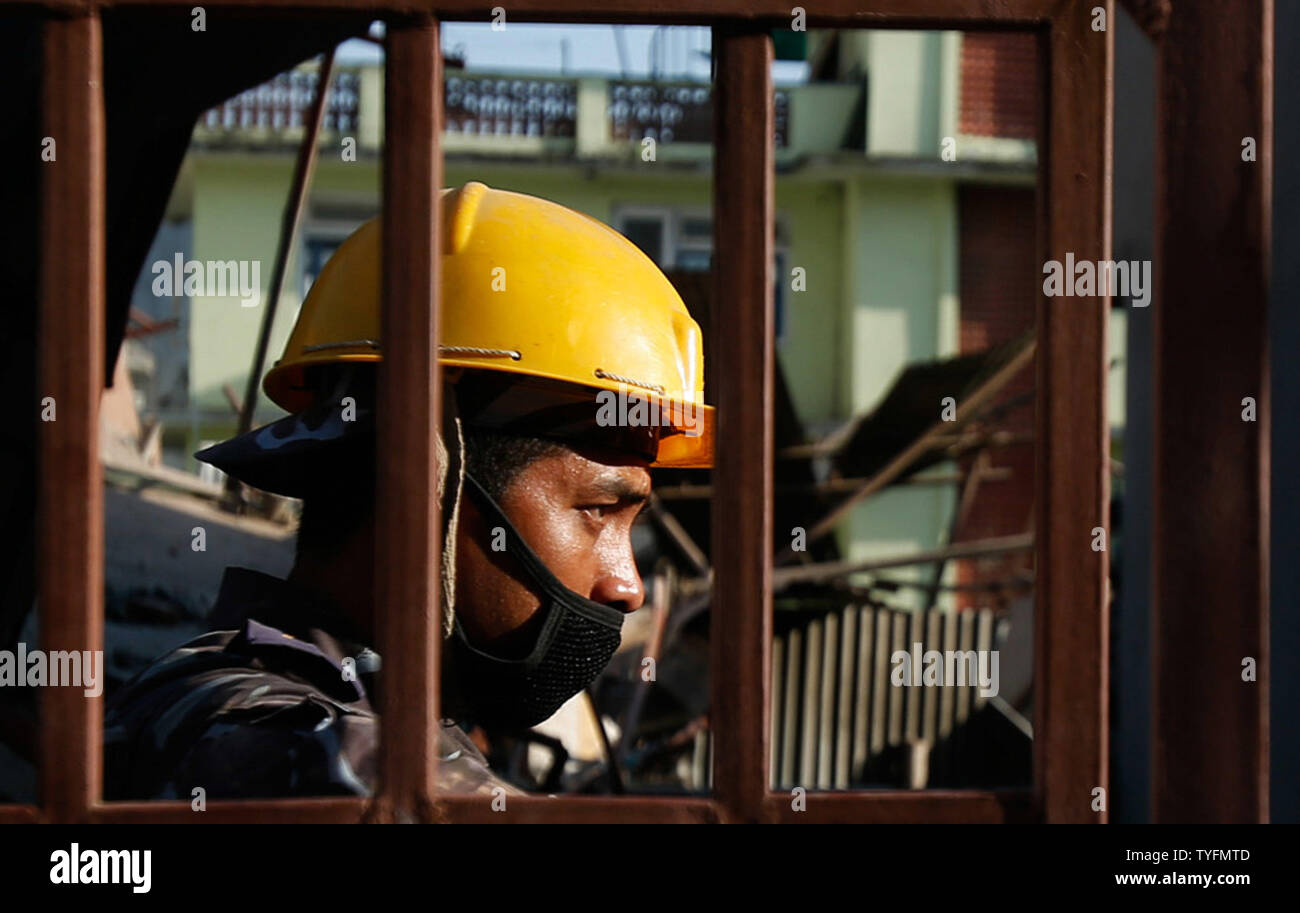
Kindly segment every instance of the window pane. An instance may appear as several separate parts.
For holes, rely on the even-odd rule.
[[[648,256],[657,263],[664,263],[663,236],[664,230],[663,219],[641,218],[628,218],[623,221],[621,229],[625,236],[635,244]]]

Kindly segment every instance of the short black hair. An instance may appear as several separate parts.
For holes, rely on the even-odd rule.
[[[331,558],[342,543],[375,516],[374,487],[375,468],[373,446],[364,458],[351,457],[342,460],[327,474],[336,483],[304,496],[297,540],[297,553]],[[507,434],[492,430],[464,426],[465,450],[464,456],[465,470],[476,478],[493,499],[499,502],[520,473],[538,459],[565,452],[568,448],[558,441],[535,437]]]
[[[473,475],[493,499],[499,502],[519,474],[536,460],[562,453],[569,449],[558,441],[537,437],[508,434],[493,430],[477,428],[468,425],[464,427],[465,449],[465,468],[467,473]]]

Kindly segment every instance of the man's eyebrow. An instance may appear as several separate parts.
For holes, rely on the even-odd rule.
[[[599,494],[614,498],[621,502],[634,503],[643,503],[648,501],[650,492],[648,486],[643,488],[630,482],[621,476],[603,476],[592,481],[591,488]]]

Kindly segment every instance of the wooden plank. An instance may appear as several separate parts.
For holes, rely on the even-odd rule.
[[[436,441],[440,424],[440,375],[436,363],[437,293],[440,275],[438,200],[442,182],[442,163],[437,144],[441,119],[441,53],[437,23],[426,17],[390,24],[387,40],[383,235],[384,293],[382,333],[384,356],[379,376],[376,578],[377,629],[385,664],[382,713],[380,817],[392,821],[428,818],[434,781],[439,719],[437,690],[441,636]]]
[[[890,613],[891,645],[882,671],[888,683],[888,710],[887,743],[891,748],[903,743],[903,720],[904,698],[908,686],[894,684],[892,658],[898,651],[906,651],[907,616],[901,613]]]
[[[976,623],[975,648],[980,657],[990,657],[987,662],[991,664],[991,652],[993,648],[993,634],[994,622],[993,611],[989,609],[981,609],[976,612]],[[978,711],[990,699],[980,693],[981,689],[978,685],[972,691],[973,708]]]
[[[835,727],[835,700],[838,671],[837,666],[840,639],[838,614],[828,613],[824,620],[820,688],[818,704],[818,741],[816,786],[820,789],[830,789],[833,783],[834,746],[837,733]]]
[[[784,787],[793,786],[796,769],[798,729],[798,701],[802,652],[802,631],[796,627],[788,633],[784,695],[774,695],[773,700],[783,699],[783,728],[781,734],[781,762],[779,784]]]
[[[809,581],[822,582],[858,572],[910,566],[954,559],[1000,555],[1028,551],[1034,547],[1033,534],[1017,534],[925,550],[884,558],[862,559],[824,562],[790,567],[776,568],[773,572],[773,584],[778,590],[793,583]]]
[[[854,0],[808,0],[800,5],[806,10],[808,27],[984,28],[1034,25],[1046,21],[1058,6],[1058,0]],[[594,7],[588,0],[518,0],[508,6],[508,21],[618,22],[707,24],[723,20],[773,20],[790,23],[792,5],[775,0],[609,0]],[[401,14],[425,12],[452,18],[466,18],[489,22],[488,8],[479,0],[439,0],[422,4],[406,0],[218,0],[204,5],[210,9],[257,7],[277,9],[363,10],[378,16],[385,11]],[[103,6],[175,8],[175,0],[105,0]],[[48,0],[46,5],[67,6],[76,0]]]
[[[118,802],[100,804],[91,810],[90,820],[95,823],[136,824],[245,824],[290,823],[315,824],[360,823],[366,816],[370,801],[358,798],[318,798],[314,799],[282,799],[209,801],[204,812],[196,812],[188,801]]]
[[[635,797],[567,796],[562,799],[543,796],[507,797],[501,810],[493,811],[491,796],[443,795],[438,799],[434,817],[438,822],[476,824],[569,823],[686,824],[720,822],[723,810],[715,801],[706,798],[666,797]]]
[[[929,687],[925,691],[923,705],[920,738],[932,744],[936,741],[939,698],[943,688]],[[925,651],[935,650],[942,652],[941,633],[945,612],[935,610],[927,613],[926,622]]]
[[[330,48],[322,57],[319,66],[314,97],[307,111],[303,112],[304,132],[300,141],[289,192],[285,202],[272,272],[243,399],[236,406],[239,416],[236,434],[242,435],[251,430],[265,367],[266,355],[282,292],[290,254],[298,249],[297,241],[316,166],[320,134],[323,124],[335,59],[335,48]],[[241,483],[235,475],[226,475],[225,490],[238,504]],[[233,395],[227,385],[227,396]]]
[[[923,686],[914,686],[909,683],[905,690],[904,735],[904,742],[912,742],[919,738],[920,729],[922,692],[928,690]],[[921,644],[924,616],[924,612],[917,610],[908,615],[908,634],[904,649],[911,653],[914,644]],[[913,674],[919,677],[923,671],[923,666],[919,669],[914,669]],[[924,647],[922,643],[920,656],[924,656]]]
[[[833,787],[837,789],[848,789],[850,777],[850,766],[854,735],[855,692],[854,687],[855,666],[854,659],[858,644],[857,627],[858,610],[851,605],[841,610],[841,626],[835,733],[835,749]]]
[[[846,498],[840,501],[807,529],[806,543],[811,543],[830,533],[864,499],[883,489],[900,476],[921,457],[938,449],[942,442],[951,437],[955,422],[957,428],[972,419],[1033,360],[1037,344],[1031,339],[1025,346],[957,406],[955,418],[952,422],[941,419],[927,429],[896,455],[883,467],[865,480],[863,485]],[[804,552],[796,553],[788,544],[776,555],[775,564],[784,564],[799,556],[806,557]]]
[[[939,692],[937,736],[940,741],[950,737],[954,729],[955,723],[956,688],[946,678]],[[957,649],[957,631],[958,625],[956,612],[944,612],[942,624],[942,651],[945,655]]]
[[[964,683],[955,687],[955,719],[957,727],[963,724],[969,719],[973,689],[972,684],[978,673],[978,663],[970,664],[965,662],[967,655],[975,649],[975,619],[973,611],[963,611],[958,614],[959,646],[960,655],[953,669],[957,676],[961,676]]]
[[[873,639],[875,627],[874,614],[870,606],[861,606],[856,610],[858,619],[857,667],[855,677],[855,702],[853,724],[853,741],[850,776],[854,780],[861,780],[870,754],[870,734],[872,697]]]
[[[1271,240],[1273,72],[1271,0],[1243,0],[1233,5],[1174,3],[1157,63],[1157,164],[1155,346],[1153,573],[1152,817],[1157,822],[1264,822],[1269,816],[1269,593],[1270,399],[1268,317]],[[1256,140],[1256,162],[1242,161],[1244,137]],[[1244,397],[1256,400],[1256,421],[1242,421]],[[1255,681],[1241,680],[1246,656],[1256,660]]]
[[[1105,822],[1106,814],[1092,811],[1092,789],[1107,786],[1108,640],[1108,553],[1091,549],[1094,527],[1109,528],[1108,427],[1105,414],[1107,361],[1106,326],[1111,297],[1105,293],[1091,298],[1040,298],[1038,311],[1036,512],[1035,781],[1046,820],[1053,822]],[[1114,0],[1064,0],[1040,46],[1040,58],[1051,68],[1040,140],[1039,212],[1046,244],[1042,259],[1110,260],[1113,30],[1092,31],[1093,8],[1101,5],[1114,23]]]
[[[713,40],[716,68],[714,137],[715,310],[708,349],[717,369],[717,452],[713,480],[717,488],[712,511],[712,554],[714,565],[714,596],[711,608],[711,650],[712,706],[719,711],[713,715],[715,788],[717,796],[735,820],[757,819],[768,782],[764,769],[768,751],[768,686],[770,678],[774,312],[770,266],[773,254],[774,198],[774,129],[771,37],[764,28],[751,31],[715,28]],[[743,446],[728,446],[725,442],[745,442]]]
[[[988,791],[926,791],[869,791],[809,794],[806,798],[806,811],[794,811],[790,796],[775,793],[767,801],[767,819],[785,823],[871,823],[892,824],[915,823],[1027,823],[1036,819],[1033,795],[1028,790]]]
[[[772,658],[772,683],[770,717],[770,741],[768,781],[770,790],[778,786],[781,767],[781,750],[784,734],[784,684],[785,642],[784,638],[778,637],[773,639]]]
[[[870,718],[869,758],[874,759],[883,752],[886,740],[887,708],[888,693],[892,690],[889,678],[889,655],[891,648],[890,613],[885,609],[875,609],[874,652],[872,662],[872,700]]]
[[[0,805],[0,825],[38,823],[43,820],[40,809],[30,805]]]
[[[44,133],[55,140],[56,160],[45,164],[42,196],[39,396],[53,398],[56,420],[41,423],[38,545],[41,647],[50,650],[103,651],[103,514],[101,472],[98,459],[98,417],[104,371],[105,195],[105,139],[101,24],[96,16],[48,19],[45,28]],[[41,794],[45,817],[54,822],[82,822],[102,788],[102,698],[87,699],[81,687],[48,687],[41,692]]]
[[[809,789],[816,788],[819,725],[818,700],[820,693],[822,649],[822,622],[819,618],[808,625],[805,649],[805,662],[801,719],[801,733],[799,775],[795,785]]]

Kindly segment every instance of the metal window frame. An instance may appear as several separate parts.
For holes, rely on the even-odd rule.
[[[378,629],[387,680],[404,684],[384,690],[380,790],[375,798],[211,802],[197,819],[186,802],[103,802],[101,707],[73,689],[46,689],[41,700],[41,806],[0,806],[0,819],[69,822],[451,821],[803,822],[1104,821],[1090,806],[1091,790],[1107,785],[1107,556],[1088,547],[1093,526],[1108,527],[1107,428],[1104,415],[1107,297],[1039,307],[1036,705],[1033,791],[812,793],[802,813],[767,785],[772,551],[773,329],[771,265],[775,200],[770,29],[789,24],[790,8],[772,0],[609,0],[593,13],[588,0],[516,0],[510,15],[519,20],[713,24],[716,66],[715,105],[716,169],[714,193],[716,308],[711,358],[717,359],[719,430],[713,521],[712,704],[732,711],[714,718],[714,794],[699,798],[511,797],[507,810],[494,813],[482,798],[435,794],[439,624],[434,443],[441,405],[435,354],[439,280],[437,193],[442,181],[440,17],[482,14],[475,0],[443,0],[423,11],[403,0],[221,0],[207,6],[333,11],[365,9],[387,17],[383,333],[391,341],[380,374],[380,396],[400,422],[385,422],[380,433],[378,605],[402,607],[379,615]],[[47,0],[45,134],[61,136],[59,166],[46,172],[41,233],[41,390],[58,400],[58,422],[43,425],[39,557],[43,648],[102,649],[102,491],[97,444],[104,333],[105,151],[100,10],[111,6],[173,8],[166,0]],[[1039,36],[1046,92],[1040,137],[1039,226],[1043,258],[1109,259],[1113,37],[1090,30],[1091,8],[1101,4],[1113,20],[1114,0],[864,0],[805,0],[808,22],[815,27],[1032,30]]]

